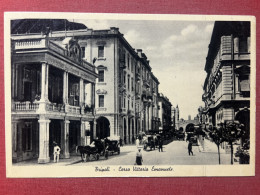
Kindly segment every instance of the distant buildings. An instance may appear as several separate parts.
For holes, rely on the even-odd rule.
[[[202,98],[205,103],[205,107],[201,109],[204,116],[202,116],[204,128],[208,128],[211,126],[216,126],[227,121],[232,121],[236,120],[245,126],[245,130],[249,133],[245,136],[249,136],[250,106],[250,22],[217,22],[215,23],[210,43],[205,67],[205,71],[208,73],[204,83],[204,93]]]
[[[160,92],[158,101],[159,109],[159,117],[160,121],[162,121],[160,125],[159,124],[159,129],[164,130],[168,130],[168,132],[171,128],[172,121],[171,116],[171,108],[172,104],[170,102],[168,98],[161,93]]]
[[[12,99],[12,153],[14,162],[30,159],[37,158],[39,163],[49,163],[53,150],[53,143],[56,142],[61,148],[63,158],[69,158],[71,153],[75,152],[76,145],[88,145],[91,139],[98,138],[102,139],[111,136],[120,136],[126,144],[134,142],[138,133],[151,131],[156,132],[168,130],[171,125],[171,104],[169,100],[158,92],[159,81],[153,73],[148,59],[141,49],[134,50],[117,28],[112,27],[106,30],[96,30],[88,29],[83,25],[75,23],[70,23],[66,20],[14,20],[12,24],[12,32],[11,39],[12,47],[11,54],[12,60],[11,67],[12,73],[11,77]]]

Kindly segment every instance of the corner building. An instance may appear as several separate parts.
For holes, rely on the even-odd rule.
[[[157,100],[158,87],[159,83],[157,78],[152,74],[150,66],[146,56],[141,49],[134,50],[131,46],[120,32],[118,28],[112,27],[110,29],[104,30],[97,30],[89,29],[60,32],[53,32],[49,35],[57,39],[64,36],[73,37],[78,40],[84,60],[95,65],[97,69],[98,78],[96,80],[96,85],[94,90],[95,98],[95,117],[94,122],[95,130],[93,133],[93,138],[103,138],[107,137],[120,136],[125,144],[134,143],[137,134],[141,131],[147,131],[155,128],[158,123]]]
[[[231,121],[236,120],[243,124],[247,132],[247,137],[249,136],[250,118],[250,22],[215,22],[215,23],[209,47],[205,68],[207,75],[204,84],[204,93],[202,98],[205,103],[205,106],[203,110],[203,124],[205,128],[209,128],[209,126],[216,126],[227,121]]]
[[[82,53],[81,48],[77,40],[72,37],[61,36],[57,39],[52,37],[50,33],[45,34],[41,33],[27,34],[13,34],[11,37],[11,43],[12,47],[11,54],[11,83],[12,95],[11,100],[12,106],[11,110],[12,118],[12,158],[14,162],[37,158],[39,163],[48,163],[52,157],[53,149],[53,143],[56,142],[61,148],[61,158],[70,158],[70,155],[75,152],[76,145],[85,145],[87,141],[86,131],[91,132],[95,132],[94,128],[94,95],[95,81],[97,77],[94,66],[82,59]]]

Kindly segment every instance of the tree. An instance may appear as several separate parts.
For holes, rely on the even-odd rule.
[[[229,121],[225,123],[224,126],[222,134],[223,138],[223,141],[225,141],[229,143],[231,147],[231,164],[233,164],[233,143],[241,138],[245,133],[245,131],[243,127],[244,125],[239,123],[238,121]]]
[[[221,164],[220,153],[220,145],[223,141],[223,136],[222,134],[223,128],[221,124],[220,128],[213,127],[212,131],[209,134],[214,143],[217,145],[218,150],[219,164]]]

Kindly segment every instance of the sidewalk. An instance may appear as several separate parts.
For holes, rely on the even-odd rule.
[[[38,159],[34,159],[23,161],[17,163],[13,163],[13,166],[40,166],[38,165],[43,166],[66,166],[75,164],[80,163],[82,162],[80,154],[78,152],[77,156],[76,154],[71,155],[69,159],[66,159],[60,158],[58,163],[54,163],[52,159],[51,159],[49,163],[44,164],[40,164],[38,163]],[[120,147],[120,153],[125,152],[130,150],[131,151],[137,151],[136,146],[132,144],[128,144],[126,145],[122,145],[124,146]],[[116,156],[115,154],[114,156]]]
[[[217,145],[213,142],[205,138],[204,139],[204,151],[202,145],[200,142],[198,147],[200,152],[218,152],[218,150]],[[226,154],[225,150],[220,147],[219,149],[221,154]]]

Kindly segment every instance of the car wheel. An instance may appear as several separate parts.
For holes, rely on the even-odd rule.
[[[120,147],[118,150],[118,156],[120,153]]]

